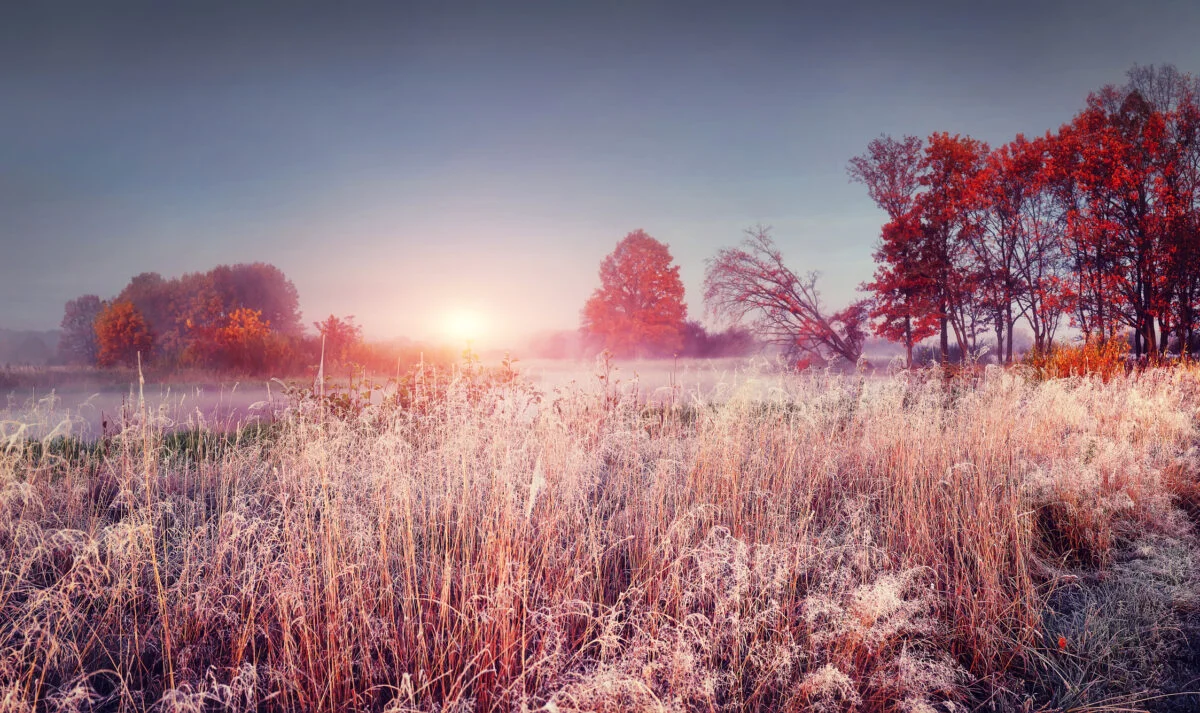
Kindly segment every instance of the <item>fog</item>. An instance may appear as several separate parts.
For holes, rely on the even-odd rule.
[[[0,443],[13,438],[41,438],[57,435],[66,435],[91,440],[120,431],[123,423],[141,422],[142,405],[136,385],[131,384],[129,388],[70,386],[55,390],[43,388],[17,388],[0,392]],[[147,384],[142,391],[144,398],[144,411],[150,423],[165,430],[201,428],[217,431],[227,431],[256,421],[271,420],[288,403],[278,384],[259,381],[249,383],[172,385],[168,384]]]
[[[659,403],[688,403],[700,401],[726,401],[732,398],[766,399],[788,392],[800,380],[814,377],[781,371],[773,359],[759,357],[716,359],[614,359],[608,362],[584,359],[547,359],[517,360],[515,370],[544,394],[546,403],[571,390],[586,393],[620,393],[641,401]],[[91,440],[120,431],[122,424],[141,423],[142,408],[136,383],[125,384],[71,384],[55,389],[28,386],[0,390],[0,444],[14,438],[40,438],[61,435]],[[279,381],[253,380],[236,382],[190,383],[148,382],[142,390],[145,416],[154,427],[169,430],[200,428],[225,432],[247,424],[272,420],[291,403]],[[877,377],[887,374],[887,359],[880,358],[868,373]],[[484,368],[497,368],[499,360],[483,359]]]

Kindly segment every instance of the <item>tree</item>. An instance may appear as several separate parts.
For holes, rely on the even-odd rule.
[[[1061,237],[1066,231],[1067,215],[1053,188],[1053,170],[1050,165],[1052,139],[1040,138],[1022,144],[1019,150],[1023,155],[1019,163],[1021,180],[1028,180],[1032,187],[1021,207],[1016,238],[1014,267],[1016,283],[1015,299],[1033,334],[1035,350],[1042,351],[1049,348],[1067,305],[1066,288],[1069,278],[1069,268]],[[1010,327],[1009,360],[1012,356],[1011,333]]]
[[[841,359],[854,365],[861,356],[869,310],[867,302],[859,301],[834,314],[826,314],[817,287],[818,274],[812,271],[801,277],[787,267],[767,228],[760,226],[746,231],[746,237],[739,247],[722,249],[708,263],[705,279],[705,300],[709,309],[717,315],[737,321],[749,318],[753,320],[753,329],[762,340],[783,347],[790,359],[797,363],[825,364]]]
[[[934,300],[935,288],[931,274],[921,262],[924,233],[918,217],[911,213],[883,225],[880,242],[873,254],[877,267],[872,281],[862,286],[874,295],[869,315],[874,321],[874,333],[891,341],[902,343],[905,348],[906,366],[911,367],[913,362],[913,349],[915,344],[938,333],[937,309]]]
[[[1045,141],[1029,141],[1021,134],[1015,140],[990,152],[974,179],[976,222],[978,229],[968,233],[978,269],[979,283],[978,301],[991,316],[996,332],[998,361],[1011,363],[1013,359],[1013,337],[1017,318],[1026,317],[1034,333],[1035,344],[1039,349],[1048,346],[1061,313],[1061,283],[1062,263],[1057,236],[1063,228],[1062,214],[1047,187]]]
[[[940,326],[940,351],[943,364],[949,361],[949,332],[953,332],[961,354],[968,354],[980,321],[976,317],[975,291],[980,274],[970,246],[976,226],[970,217],[979,200],[974,180],[988,151],[987,145],[972,138],[935,132],[929,139],[921,163],[921,185],[925,190],[916,198],[916,208],[922,224],[922,243],[918,259],[926,283],[932,291],[927,302],[933,309]]]
[[[346,363],[353,359],[355,350],[362,341],[362,331],[360,326],[356,324],[352,315],[340,319],[331,314],[324,321],[312,323],[324,341],[324,358],[327,363],[333,364]]]
[[[1124,328],[1132,330],[1135,355],[1153,357],[1167,350],[1194,351],[1200,319],[1200,162],[1200,82],[1169,65],[1133,68],[1123,86],[1108,86],[1089,95],[1085,108],[1056,133],[1031,141],[1021,136],[995,151],[968,137],[935,132],[922,150],[919,140],[880,137],[848,165],[851,178],[867,185],[870,196],[888,215],[875,256],[878,266],[874,281],[865,286],[874,293],[875,330],[886,337],[910,344],[921,337],[930,317],[940,326],[942,360],[946,360],[950,333],[964,352],[991,323],[1003,361],[1012,361],[1014,324],[1023,317],[1030,325],[1036,348],[1048,347],[1064,313],[1087,339],[1110,340]]]
[[[739,357],[752,354],[759,346],[748,328],[737,326],[732,326],[718,332],[710,332],[699,322],[690,320],[685,323],[683,341],[680,356],[709,359],[710,358]]]
[[[602,262],[600,270],[601,285],[583,307],[581,331],[586,340],[619,356],[669,355],[678,352],[683,343],[683,332],[687,314],[684,299],[684,287],[667,245],[653,238],[640,229],[628,234]]]
[[[141,313],[131,302],[122,301],[109,304],[100,312],[95,321],[95,329],[98,347],[98,365],[105,367],[117,365],[133,366],[138,363],[139,353],[143,360],[148,359],[154,344],[153,333]]]
[[[96,365],[98,352],[95,324],[96,318],[104,308],[103,303],[97,295],[85,295],[66,302],[61,327],[62,332],[58,347],[60,355],[66,363]]]
[[[278,267],[267,263],[258,262],[246,264],[221,265],[208,272],[227,314],[242,308],[260,311],[263,319],[270,323],[274,331],[291,336],[298,336],[302,330],[298,291],[294,285]]]
[[[872,141],[864,155],[852,159],[848,169],[852,180],[866,184],[870,197],[889,215],[875,257],[878,267],[874,281],[864,286],[876,295],[871,316],[879,320],[875,329],[880,335],[905,343],[910,365],[913,343],[940,331],[942,362],[949,360],[949,335],[952,330],[961,353],[968,354],[982,323],[981,304],[975,299],[981,274],[970,244],[978,227],[971,217],[980,202],[975,179],[989,150],[986,144],[967,137],[934,132],[923,146],[914,136],[898,140],[886,136]]]
[[[880,209],[884,210],[890,221],[896,221],[909,214],[915,206],[916,197],[921,185],[920,170],[923,142],[917,136],[905,136],[900,140],[884,135],[871,141],[866,152],[851,159],[848,164],[847,171],[852,181],[865,185],[871,198]]]
[[[245,308],[239,308],[230,313],[226,325],[217,330],[215,340],[220,350],[222,367],[254,373],[264,371],[270,364],[270,353],[272,345],[272,334],[269,321],[263,321],[261,311]]]
[[[272,324],[272,331],[297,338],[301,332],[298,294],[294,285],[277,267],[264,263],[219,265],[208,272],[188,273],[176,278],[165,279],[157,273],[143,273],[133,278],[115,300],[131,302],[143,316],[154,334],[157,356],[161,359],[187,366],[210,367],[222,359],[216,334],[227,325],[230,315],[241,308],[259,311],[263,320]]]
[[[920,167],[923,143],[917,136],[906,136],[899,140],[885,135],[870,142],[867,152],[850,160],[848,170],[851,180],[865,185],[872,200],[887,214],[889,221],[882,229],[880,242],[873,255],[878,266],[873,281],[862,286],[875,296],[869,316],[875,321],[874,332],[890,340],[903,343],[906,351],[906,366],[912,366],[913,348],[916,343],[936,333],[937,323],[930,302],[934,284],[920,262],[923,233],[916,210],[916,201],[920,185]]]
[[[1135,66],[1128,72],[1127,91],[1138,92],[1163,119],[1164,133],[1158,152],[1158,176],[1153,185],[1161,219],[1158,227],[1163,233],[1162,255],[1164,280],[1163,308],[1158,315],[1160,349],[1166,349],[1173,326],[1176,347],[1181,354],[1189,351],[1200,314],[1200,223],[1200,79],[1178,71],[1172,64],[1157,66]]]
[[[172,283],[155,272],[145,272],[135,276],[111,302],[115,304],[128,302],[137,311],[151,332],[156,335],[156,343],[170,344],[171,339],[170,335],[165,339],[157,339],[171,332],[175,324],[172,288]]]
[[[1133,329],[1135,355],[1157,356],[1166,346],[1171,331],[1182,337],[1195,321],[1195,297],[1200,281],[1195,275],[1197,186],[1197,139],[1200,132],[1200,110],[1196,106],[1197,82],[1169,66],[1159,69],[1134,67],[1125,86],[1108,86],[1088,96],[1087,107],[1059,132],[1058,145],[1060,192],[1068,201],[1070,216],[1068,241],[1077,275],[1072,284],[1076,323],[1087,334],[1098,329],[1102,337],[1120,322]]]

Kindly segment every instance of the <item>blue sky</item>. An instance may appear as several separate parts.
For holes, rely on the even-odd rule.
[[[797,270],[820,269],[828,302],[842,304],[872,272],[870,254],[882,219],[859,186],[847,183],[844,164],[880,133],[965,132],[994,144],[1055,128],[1081,108],[1088,92],[1121,80],[1132,64],[1174,63],[1183,71],[1200,72],[1200,4],[1188,2],[1074,3],[680,3],[626,2],[307,4],[222,3],[40,3],[0,13],[0,327],[56,327],[64,301],[87,292],[111,297],[138,271],[178,274],[224,263],[264,260],[280,266],[297,284],[306,318],[354,313],[372,337],[435,335],[445,313],[467,308],[484,316],[496,342],[544,329],[574,327],[602,259],[627,232],[640,228],[669,243],[684,275],[692,315],[702,316],[703,261],[754,223],[772,224],[785,255]]]

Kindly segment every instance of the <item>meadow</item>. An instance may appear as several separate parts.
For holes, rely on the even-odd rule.
[[[817,372],[795,375],[731,367],[692,389],[671,378],[649,403],[642,385],[605,371],[578,379],[496,378],[472,369],[359,403],[294,393],[277,419],[224,433],[169,427],[143,404],[117,433],[98,440],[10,434],[0,446],[0,711],[370,710],[375,711],[731,711],[1196,710],[1200,699],[1200,369],[1186,367],[1048,380],[1020,365],[946,378],[935,369],[875,377]]]

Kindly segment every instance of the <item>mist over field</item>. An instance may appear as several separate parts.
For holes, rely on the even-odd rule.
[[[1200,5],[1191,1],[719,3],[706,0],[327,3],[73,0],[0,8],[0,713],[585,712],[1052,713],[1200,711],[1200,43]]]

